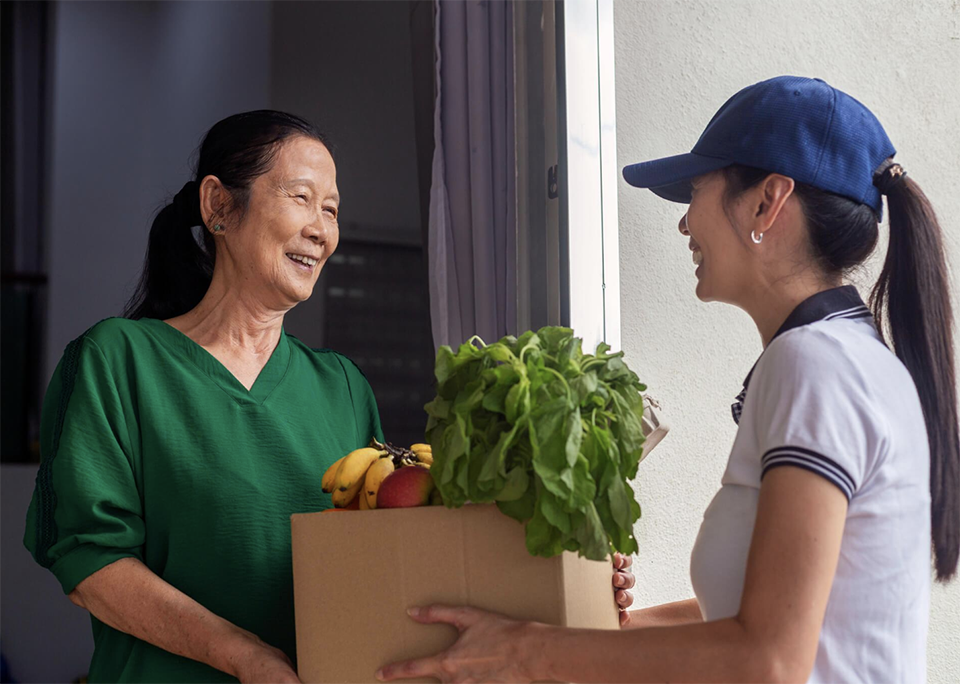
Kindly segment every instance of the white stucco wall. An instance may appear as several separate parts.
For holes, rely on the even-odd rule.
[[[683,2],[615,0],[618,164],[689,151],[712,114],[729,96],[746,85],[781,73],[820,77],[862,101],[879,117],[897,148],[897,158],[932,199],[947,235],[948,255],[956,265],[960,259],[960,171],[960,4],[955,0],[914,0],[908,3],[822,0],[704,0]],[[684,209],[622,183],[619,190],[623,346],[630,362],[663,405],[663,416],[674,430],[643,465],[637,483],[643,514],[637,529],[641,552],[636,565],[640,606],[692,597],[688,574],[689,556],[703,512],[718,487],[735,431],[728,407],[762,347],[750,318],[735,307],[698,302],[690,253],[675,226]],[[933,591],[928,653],[930,682],[960,682],[960,583]],[[855,283],[867,292],[880,272],[876,258]],[[960,307],[960,273],[954,273],[954,307]]]

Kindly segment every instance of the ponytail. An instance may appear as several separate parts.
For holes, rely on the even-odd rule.
[[[930,453],[931,530],[937,581],[947,582],[956,574],[960,549],[960,439],[953,341],[953,321],[942,233],[931,204],[917,184],[904,173],[901,167],[887,158],[876,171],[873,182],[888,199],[890,233],[888,251],[881,275],[871,294],[870,301],[877,329],[910,373],[916,387],[924,415]],[[864,262],[878,242],[878,215],[869,205],[796,181],[794,192],[802,206],[814,255],[824,272],[832,276],[845,276]],[[758,168],[736,165],[724,168],[727,201],[763,180],[770,172]]]
[[[143,270],[134,294],[124,308],[123,317],[135,319],[146,318],[168,319],[187,313],[199,304],[211,283],[215,261],[216,248],[214,239],[203,223],[200,207],[199,184],[206,176],[215,176],[229,193],[229,208],[235,219],[241,219],[247,207],[251,184],[271,168],[283,141],[294,136],[310,137],[331,149],[325,138],[314,125],[297,116],[273,110],[258,110],[230,116],[216,123],[205,136],[201,144],[194,179],[186,183],[170,204],[160,210],[151,227]],[[201,228],[199,242],[194,230],[197,226]]]
[[[933,209],[920,187],[888,159],[879,169],[874,182],[887,197],[890,231],[888,251],[880,277],[871,294],[870,302],[878,328],[883,335],[883,320],[886,313],[893,350],[909,371],[917,388],[925,419],[930,452],[931,525],[937,580],[945,583],[956,574],[960,546],[960,433],[958,429],[957,393],[953,341],[953,320],[942,232]]]
[[[206,293],[212,278],[215,254],[213,239],[206,230],[201,230],[203,245],[197,242],[193,228],[204,225],[200,211],[199,186],[195,180],[187,183],[169,204],[161,209],[154,220],[150,231],[144,267],[136,290],[122,316],[134,319],[146,318],[167,319],[177,316],[194,308]]]

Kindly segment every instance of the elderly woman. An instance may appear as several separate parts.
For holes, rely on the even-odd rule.
[[[330,507],[330,497],[321,492],[321,473],[342,455],[382,436],[374,394],[358,368],[347,358],[329,350],[314,350],[283,332],[283,315],[311,295],[321,269],[338,246],[338,195],[335,164],[320,132],[300,118],[274,111],[256,111],[230,117],[214,125],[202,142],[196,175],[158,215],[151,230],[144,273],[124,318],[105,319],[69,344],[50,384],[43,411],[42,458],[24,541],[39,563],[54,573],[73,602],[91,612],[96,646],[89,676],[92,681],[200,682],[207,681],[297,682],[289,515]],[[613,575],[620,607],[630,606],[633,577],[619,558],[621,569]],[[202,227],[203,247],[194,236],[196,226]]]
[[[49,386],[43,410],[42,458],[24,541],[39,563],[53,572],[72,601],[92,613],[95,649],[89,675],[92,681],[296,681],[289,515],[330,507],[329,496],[320,491],[321,474],[334,460],[382,435],[373,392],[357,367],[341,354],[310,348],[283,332],[284,314],[311,295],[321,269],[338,246],[338,194],[335,163],[319,132],[302,119],[275,111],[256,111],[230,117],[216,124],[203,139],[195,176],[154,219],[141,283],[123,318],[105,319],[69,344]],[[202,227],[203,247],[194,237],[197,226]]]

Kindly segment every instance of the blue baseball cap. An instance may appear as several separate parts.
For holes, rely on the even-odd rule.
[[[881,194],[873,183],[874,173],[883,161],[895,154],[895,149],[877,118],[860,102],[819,79],[790,76],[780,76],[744,88],[729,99],[712,118],[690,153],[629,165],[623,169],[623,177],[630,185],[650,189],[659,196],[674,202],[690,203],[692,178],[735,164],[744,165],[787,176],[799,182],[869,205],[879,214],[882,210]]]

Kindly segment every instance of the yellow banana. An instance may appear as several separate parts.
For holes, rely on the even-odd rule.
[[[364,491],[362,490],[358,493],[357,498],[359,502],[359,510],[369,510],[370,506],[368,505],[367,498]]]
[[[345,457],[337,473],[335,480],[335,488],[332,499],[335,506],[342,507],[346,505],[356,496],[363,484],[365,474],[370,465],[387,453],[368,447],[353,451]]]
[[[328,493],[332,493],[335,487],[335,481],[338,470],[340,466],[346,457],[342,457],[336,461],[327,469],[322,477],[321,487],[323,492]]]
[[[417,457],[420,462],[427,464],[433,464],[432,447],[428,444],[413,444],[410,449]]]
[[[391,458],[381,458],[372,464],[366,473],[365,482],[361,496],[366,499],[367,505],[370,509],[376,509],[377,505],[377,495],[382,481],[396,469]]]

